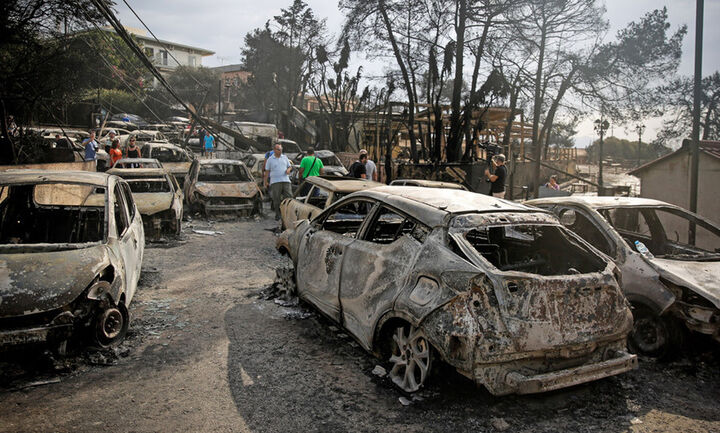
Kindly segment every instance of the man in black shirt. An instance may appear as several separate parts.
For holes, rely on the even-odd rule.
[[[351,165],[349,171],[351,177],[358,178],[367,179],[366,173],[366,169],[365,164],[367,160],[367,153],[361,153],[358,160]]]
[[[507,169],[505,166],[505,156],[501,154],[493,156],[492,161],[494,168],[494,174],[490,173],[489,169],[485,169],[485,175],[491,183],[490,191],[490,195],[501,199],[505,197],[505,182],[507,174]]]

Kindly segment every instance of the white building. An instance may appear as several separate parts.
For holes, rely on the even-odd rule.
[[[169,73],[180,65],[195,67],[201,66],[203,57],[214,55],[216,52],[201,48],[164,40],[157,40],[153,37],[143,30],[129,27],[124,27],[141,45],[145,54],[151,59],[161,73]],[[115,32],[112,28],[108,27],[104,29],[109,32]]]

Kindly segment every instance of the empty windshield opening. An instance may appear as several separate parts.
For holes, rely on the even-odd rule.
[[[526,225],[513,225],[493,226],[471,229],[465,234],[465,238],[473,248],[495,267],[503,271],[517,271],[547,276],[578,274],[598,272],[604,269],[606,265],[602,259],[580,244],[561,228],[553,225],[545,225],[530,224]]]
[[[200,170],[198,176],[198,181],[207,182],[245,182],[250,181],[250,178],[243,166],[232,164],[204,164],[200,166]]]
[[[334,155],[329,155],[331,156],[321,157],[319,158],[322,162],[324,166],[342,166],[342,164],[338,158]]]
[[[3,187],[7,192],[7,198],[0,203],[0,244],[28,244],[49,243],[53,244],[97,242],[104,240],[105,202],[105,189],[87,185],[61,184],[46,184],[34,185],[16,185]]]

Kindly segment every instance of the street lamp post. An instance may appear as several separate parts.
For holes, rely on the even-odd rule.
[[[604,195],[603,172],[603,141],[605,132],[610,126],[609,122],[601,117],[601,118],[594,121],[595,127],[594,126],[595,131],[599,134],[600,139],[599,143],[598,156],[598,195]]]
[[[639,140],[638,139],[638,144],[637,157],[638,155],[637,165],[640,166],[641,164],[641,152],[642,136],[645,129],[645,125],[644,124],[640,124],[636,126],[636,130],[638,134]]]

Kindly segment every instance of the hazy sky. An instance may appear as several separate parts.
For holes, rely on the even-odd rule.
[[[293,0],[266,0],[259,2],[228,0],[209,0],[199,3],[194,0],[175,0],[171,2],[159,0],[127,0],[158,38],[208,49],[217,52],[214,56],[203,58],[203,65],[210,66],[239,63],[245,34],[254,29],[262,26],[283,8],[289,6]],[[693,61],[695,26],[695,0],[606,0],[607,14],[612,30],[610,37],[618,30],[650,10],[666,6],[674,29],[684,24],[688,25],[688,33],[684,42],[684,50],[680,73],[688,75],[693,74]],[[720,69],[720,28],[717,24],[720,18],[720,0],[705,0],[703,76]],[[327,19],[328,29],[336,34],[342,25],[343,17],[337,6],[337,0],[305,0],[318,16]],[[121,0],[117,0],[118,17],[124,25],[141,28],[140,24]],[[593,134],[589,122],[581,126],[578,142],[583,143]],[[654,124],[649,122],[646,138],[654,138]],[[617,136],[627,135],[619,129],[614,131]]]

